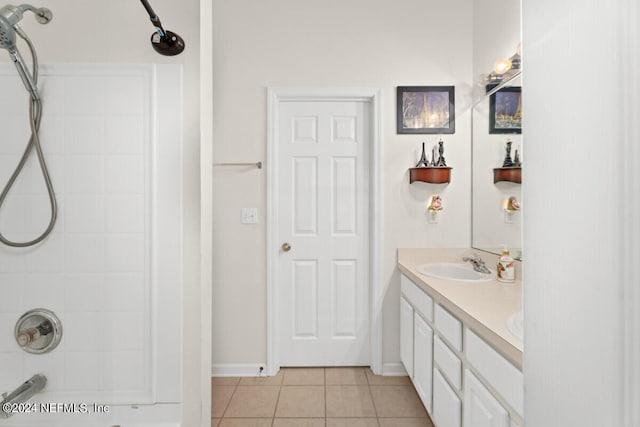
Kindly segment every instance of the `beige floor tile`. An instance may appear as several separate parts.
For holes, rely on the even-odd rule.
[[[246,386],[238,385],[225,413],[225,417],[242,418],[252,418],[273,417],[278,398],[280,386]]]
[[[376,413],[370,391],[368,385],[340,385],[338,386],[326,386],[326,416],[334,418],[341,417],[375,417]]]
[[[325,427],[325,418],[275,418],[273,425],[275,427]]]
[[[385,417],[383,418],[395,417],[418,418],[427,416],[425,409],[417,394],[412,386],[388,386],[371,386],[370,388],[376,410],[378,417]]]
[[[324,368],[284,368],[284,374],[283,385],[324,385]]]
[[[369,369],[365,369],[366,374],[369,385],[412,385],[408,376],[384,376],[376,375]]]
[[[377,427],[379,426],[377,418],[327,418],[326,426],[329,427]]]
[[[365,372],[365,368],[359,367],[345,367],[343,368],[325,368],[325,380],[327,385],[364,385],[368,384]]]
[[[211,421],[211,427],[217,427],[220,421],[220,418],[212,418]]]
[[[272,418],[223,418],[220,422],[219,427],[272,427]]]
[[[381,427],[434,427],[430,419],[428,418],[380,418],[379,421]]]
[[[240,378],[238,377],[212,377],[212,386],[233,385],[238,385]]]
[[[321,418],[325,417],[325,391],[323,386],[283,386],[281,389],[275,416],[278,418]]]
[[[223,415],[230,401],[236,386],[212,386],[212,418],[221,418]]]
[[[268,385],[277,386],[281,385],[284,376],[284,372],[282,369],[274,376],[245,377],[241,378],[239,384],[242,385],[264,385],[262,386]]]

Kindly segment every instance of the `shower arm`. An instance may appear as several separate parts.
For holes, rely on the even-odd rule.
[[[159,34],[163,38],[167,38],[166,32],[162,26],[161,22],[158,16],[154,11],[150,5],[147,0],[141,0],[142,4],[146,10],[150,18],[150,20],[155,27]]]

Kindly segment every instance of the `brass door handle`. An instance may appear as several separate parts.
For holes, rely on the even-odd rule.
[[[290,244],[285,242],[286,243],[283,243],[281,247],[284,252],[286,252],[290,251],[291,247],[291,245]]]

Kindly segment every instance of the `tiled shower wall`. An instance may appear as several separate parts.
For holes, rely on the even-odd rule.
[[[154,355],[161,348],[153,333],[158,329],[154,319],[162,304],[180,304],[154,279],[163,272],[157,270],[157,225],[156,168],[158,135],[180,131],[169,122],[158,121],[153,101],[157,99],[155,69],[151,66],[130,67],[98,66],[80,67],[58,66],[43,69],[40,85],[44,108],[40,137],[58,201],[59,213],[54,232],[40,245],[24,250],[0,246],[0,391],[10,391],[37,372],[48,377],[47,391],[64,400],[111,403],[150,403],[156,400],[153,377],[159,365],[174,363],[177,359],[156,361]],[[47,227],[50,211],[46,190],[34,154],[0,211],[0,230],[6,237],[20,241],[31,239]],[[13,68],[0,69],[0,93],[4,93],[0,109],[0,184],[6,182],[29,138],[27,93]],[[59,316],[63,325],[63,338],[59,347],[48,355],[29,355],[15,344],[13,329],[18,317],[31,308],[48,308]],[[179,323],[177,306],[167,306],[168,317]],[[170,373],[172,387],[179,388],[179,376]],[[178,256],[172,262],[177,264],[171,270],[180,270]]]

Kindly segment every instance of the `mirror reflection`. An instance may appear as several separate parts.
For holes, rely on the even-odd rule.
[[[523,141],[521,123],[521,110],[522,76],[517,68],[520,64],[520,3],[513,0],[476,0],[477,7],[474,18],[474,74],[477,84],[474,90],[474,104],[472,110],[472,178],[472,247],[499,255],[506,246],[513,258],[522,259],[521,223],[524,207],[521,203],[521,166],[527,163],[523,151]],[[512,70],[512,61],[515,65]]]

